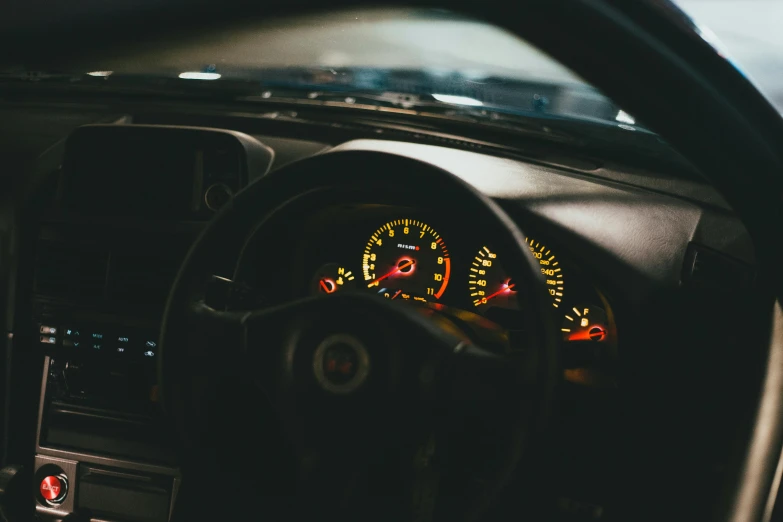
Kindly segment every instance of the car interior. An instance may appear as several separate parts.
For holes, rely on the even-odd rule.
[[[180,522],[203,520],[543,521],[564,522],[662,520],[765,522],[783,520],[779,489],[783,467],[783,315],[781,311],[783,132],[782,116],[685,14],[667,0],[556,0],[421,6],[391,1],[383,9],[347,0],[316,6],[301,2],[203,1],[125,5],[19,3],[0,23],[0,151],[0,289],[2,300],[0,455],[0,519],[9,522],[45,521]],[[527,57],[516,76],[503,67]],[[326,62],[309,63],[315,50]]]

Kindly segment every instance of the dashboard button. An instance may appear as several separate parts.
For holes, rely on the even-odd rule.
[[[66,327],[63,331],[64,336],[73,338],[76,337],[80,337],[80,331],[77,329]]]
[[[157,350],[157,342],[153,340],[148,340],[144,342],[142,351],[144,357],[155,357]]]
[[[50,503],[58,503],[62,502],[67,494],[67,481],[64,476],[58,476],[51,475],[44,477],[39,486],[39,491],[44,500]]]

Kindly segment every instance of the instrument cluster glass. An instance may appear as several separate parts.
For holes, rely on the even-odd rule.
[[[525,291],[505,270],[501,253],[478,233],[468,235],[441,223],[434,225],[428,218],[408,212],[395,213],[379,214],[376,227],[369,218],[354,224],[356,238],[331,259],[325,259],[309,277],[308,292],[312,294],[329,294],[340,291],[368,292],[393,300],[440,304],[465,310],[501,322],[521,312],[520,293]],[[538,261],[550,303],[558,316],[564,340],[602,342],[608,339],[610,330],[604,304],[594,288],[581,274],[578,268],[562,260],[557,249],[539,237],[527,237],[526,242],[532,254]]]

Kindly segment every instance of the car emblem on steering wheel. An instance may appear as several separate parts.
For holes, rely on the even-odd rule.
[[[345,394],[353,391],[363,384],[369,374],[370,366],[369,355],[362,343],[353,336],[342,334],[328,337],[318,346],[314,354],[313,367],[316,378],[321,386],[328,391],[338,394]]]

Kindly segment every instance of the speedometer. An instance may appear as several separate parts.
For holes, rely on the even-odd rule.
[[[418,220],[412,219],[398,219],[387,223],[376,230],[367,242],[362,259],[362,272],[366,287],[370,290],[390,299],[410,299],[424,301],[440,299],[447,287],[450,278],[451,262],[448,250],[442,238],[432,227]]]
[[[533,255],[539,262],[541,272],[544,277],[547,290],[551,297],[553,306],[558,308],[563,299],[564,287],[565,286],[563,273],[559,261],[556,256],[549,247],[537,240],[527,237],[526,241],[530,250]]]

